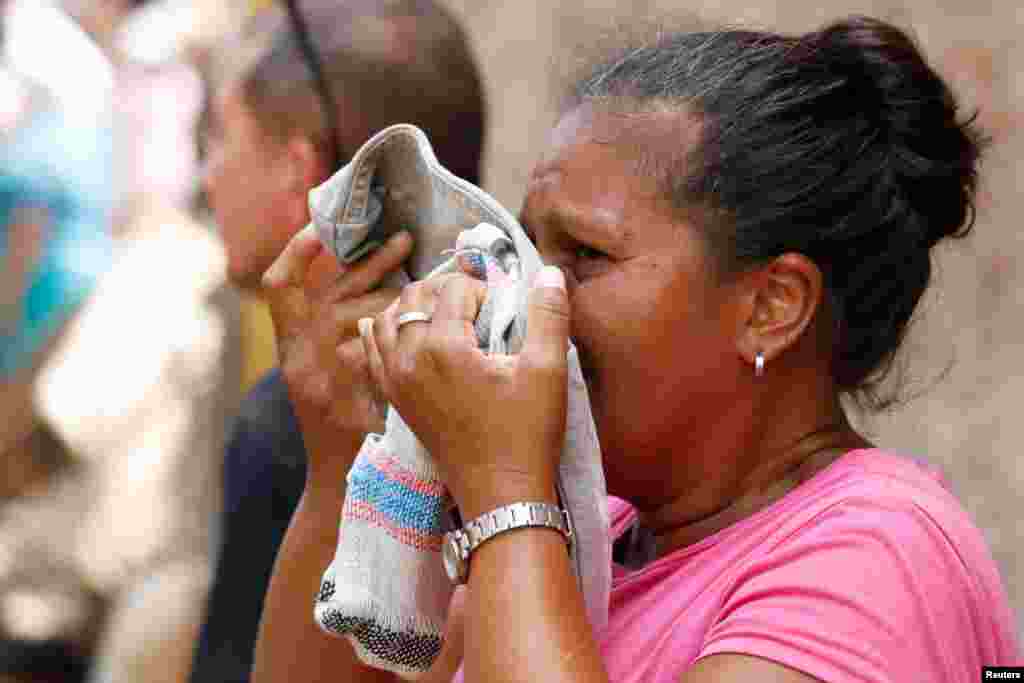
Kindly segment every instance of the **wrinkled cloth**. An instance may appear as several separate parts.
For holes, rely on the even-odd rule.
[[[443,568],[440,552],[451,499],[427,451],[393,408],[389,406],[384,434],[368,435],[348,475],[336,556],[325,572],[315,606],[315,617],[325,631],[348,637],[362,662],[412,678],[426,671],[441,650],[446,614],[453,588]],[[413,234],[416,246],[403,272],[395,272],[390,283],[396,285],[458,269],[488,282],[488,294],[475,323],[480,346],[493,353],[516,353],[525,339],[527,294],[542,260],[520,226],[502,206],[477,187],[452,175],[439,164],[424,133],[411,125],[397,125],[380,132],[364,145],[349,164],[310,194],[311,216],[322,241],[343,263],[354,263],[403,227]],[[596,431],[575,348],[570,348],[567,429],[559,471],[559,492],[575,528],[569,549],[592,627],[599,633],[606,623],[611,579],[611,553],[605,485]]]

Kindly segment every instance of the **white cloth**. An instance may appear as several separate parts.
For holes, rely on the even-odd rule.
[[[447,608],[453,589],[443,569],[440,550],[449,498],[425,449],[394,409],[389,407],[384,435],[369,434],[350,472],[335,558],[325,573],[315,607],[317,622],[328,632],[348,636],[363,662],[412,678],[426,671],[440,650]],[[410,229],[418,244],[406,273],[396,276],[396,284],[458,269],[488,280],[489,294],[475,326],[483,348],[500,353],[517,353],[525,336],[527,294],[542,260],[516,220],[490,196],[471,184],[452,175],[438,163],[424,134],[414,126],[398,125],[382,131],[365,144],[348,165],[310,194],[310,208],[321,239],[344,263],[358,259],[400,228]],[[575,348],[569,349],[569,383],[566,439],[559,470],[559,488],[575,529],[570,549],[592,627],[597,631],[606,624],[611,578],[611,560],[605,486],[597,436]],[[454,245],[455,256],[445,258]]]

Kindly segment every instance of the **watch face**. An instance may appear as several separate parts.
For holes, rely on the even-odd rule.
[[[458,584],[463,582],[462,577],[462,571],[463,562],[461,558],[457,539],[454,535],[446,536],[442,549],[442,557],[445,569],[449,579]]]

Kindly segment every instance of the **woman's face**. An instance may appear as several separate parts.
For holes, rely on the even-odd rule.
[[[666,122],[652,119],[647,127],[642,117],[617,117],[592,111],[586,104],[563,117],[553,133],[550,148],[531,175],[521,218],[544,259],[565,269],[572,310],[572,335],[581,359],[602,446],[609,491],[624,498],[668,499],[668,472],[676,482],[707,475],[699,457],[686,457],[716,428],[716,419],[732,406],[741,372],[749,372],[734,344],[737,321],[734,289],[713,279],[704,241],[692,226],[673,214],[658,195],[655,178],[637,172],[638,150],[666,139],[654,130]],[[676,125],[675,145],[696,133],[689,124]]]

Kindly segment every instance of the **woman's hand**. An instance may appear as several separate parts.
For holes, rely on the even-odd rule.
[[[309,459],[311,481],[318,477],[318,470],[326,469],[327,484],[336,486],[339,474],[343,478],[368,431],[383,431],[384,406],[368,374],[367,361],[358,334],[357,320],[380,312],[399,295],[399,289],[377,289],[383,279],[405,261],[412,249],[412,237],[406,232],[398,233],[364,260],[351,266],[342,266],[324,248],[311,225],[297,234],[262,278],[274,322],[280,365],[301,428]]]
[[[491,355],[479,350],[473,324],[486,293],[486,284],[459,273],[412,284],[404,289],[399,300],[371,320],[360,320],[359,327],[372,375],[383,396],[396,408],[437,462],[465,520],[503,504],[519,500],[554,500],[557,465],[564,439],[567,396],[567,359],[569,324],[569,307],[562,271],[551,267],[543,269],[530,296],[527,337],[518,355]],[[413,310],[433,315],[430,322],[409,322],[398,328],[398,317]]]

